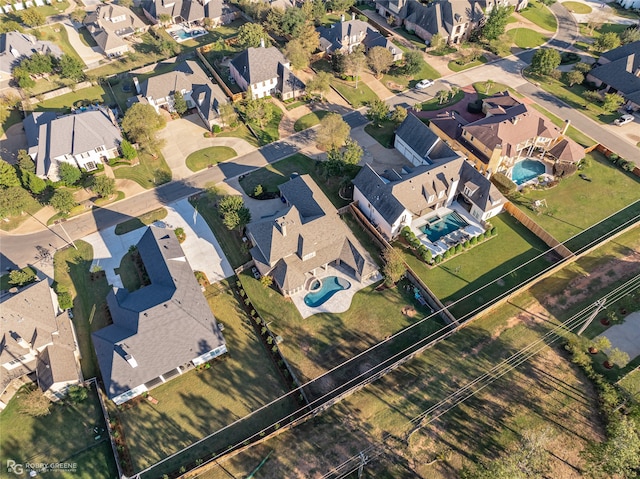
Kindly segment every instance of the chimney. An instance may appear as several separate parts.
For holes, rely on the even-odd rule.
[[[356,15],[355,12],[352,12],[352,20],[355,20],[356,19]]]
[[[265,48],[265,45],[264,38],[261,38],[260,43],[261,48]]]
[[[565,124],[562,130],[561,135],[565,136],[568,129],[571,123],[569,119],[567,119],[566,121],[565,119]]]
[[[10,331],[10,336],[16,341],[19,346],[25,349],[30,349],[30,345],[20,336],[20,334],[14,331]]]
[[[133,80],[134,85],[137,93],[139,94],[141,93],[139,81],[137,77],[134,77]]]
[[[136,368],[138,365],[138,364],[134,357],[131,355],[127,353],[124,358],[129,364],[132,368]]]
[[[630,73],[634,74],[633,70],[633,66],[635,61],[635,54],[632,54],[627,57],[626,71]]]
[[[345,21],[345,17],[343,13],[341,16],[341,22],[344,22]]]

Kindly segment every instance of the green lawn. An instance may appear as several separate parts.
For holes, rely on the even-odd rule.
[[[250,121],[249,124],[257,136],[261,146],[271,143],[279,139],[279,134],[278,127],[283,115],[282,110],[276,105],[268,101],[264,106],[272,112],[271,120],[265,125],[261,125],[256,122]]]
[[[514,93],[512,89],[506,85],[498,82],[494,82],[487,90],[486,82],[477,82],[472,85],[476,91],[480,99],[482,99],[496,94],[508,90]],[[515,92],[516,97],[520,97],[520,95]]]
[[[130,219],[116,225],[115,232],[116,235],[123,235],[127,233],[151,224],[157,221],[164,219],[168,213],[165,208],[158,208],[138,217]]]
[[[133,468],[137,471],[164,458],[203,437],[214,432],[284,394],[286,390],[274,364],[265,350],[235,294],[231,291],[226,281],[209,287],[204,293],[217,320],[225,325],[224,334],[229,352],[213,361],[211,368],[198,371],[192,370],[152,390],[151,394],[159,403],[153,405],[145,400],[135,401],[133,406],[122,408],[117,414],[124,428],[126,441],[133,460]],[[256,432],[291,411],[292,403],[288,400],[279,402],[241,427],[233,428],[196,446],[169,463],[154,469],[148,477],[160,477],[163,472],[170,472],[180,464],[188,464],[202,457],[210,457],[212,453],[244,439],[245,435]]]
[[[477,60],[461,65],[454,61],[453,60],[449,62],[448,67],[451,71],[458,72],[463,71],[479,65],[485,64],[488,61],[484,55]]]
[[[527,8],[520,12],[521,15],[538,26],[550,32],[555,32],[557,29],[557,22],[550,9],[540,2],[532,0],[529,3]]]
[[[4,121],[0,125],[0,137],[6,132],[8,128],[15,124],[21,123],[23,119],[21,113],[18,109],[12,108],[8,110],[8,114]]]
[[[83,241],[75,240],[77,250],[70,246],[58,251],[54,257],[54,280],[56,284],[70,292],[74,300],[74,314],[73,323],[77,334],[81,356],[82,371],[85,378],[95,377],[98,373],[98,368],[90,335],[95,331],[109,324],[106,312],[106,297],[110,289],[104,276],[92,279],[90,268],[93,257],[93,251],[91,245]]]
[[[580,35],[584,36],[592,40],[586,43],[580,41],[578,47],[584,50],[592,53],[597,56],[601,53],[593,51],[592,46],[592,42],[596,40],[600,36],[605,33],[612,32],[617,34],[621,33],[630,26],[626,24],[610,23],[604,23],[598,26],[592,31],[588,28],[587,24],[582,23],[579,26]],[[617,5],[614,1],[609,6]]]
[[[549,37],[528,28],[515,28],[507,31],[507,34],[511,40],[517,47],[527,49],[539,46],[545,43],[549,38]]]
[[[186,159],[186,166],[192,171],[196,172],[206,168],[209,166],[225,161],[237,156],[237,153],[233,148],[221,146],[215,146],[203,149],[190,154]]]
[[[396,92],[403,91],[409,88],[413,88],[417,82],[423,79],[436,79],[441,77],[440,73],[423,60],[421,66],[421,70],[416,74],[412,76],[407,76],[403,74],[400,66],[393,66],[389,72],[383,76],[382,81],[384,85],[392,91]]]
[[[422,111],[434,111],[443,109],[451,106],[457,103],[464,98],[464,91],[460,90],[446,101],[440,103],[438,99],[434,97],[432,99],[422,103],[420,107]]]
[[[139,164],[135,166],[123,166],[113,167],[114,176],[119,179],[128,179],[134,181],[146,189],[151,189],[168,182],[171,181],[171,172],[162,154],[158,154],[157,159],[147,153],[140,153],[138,157],[139,159]]]
[[[368,105],[372,101],[378,98],[374,91],[369,88],[363,81],[359,81],[357,89],[355,86],[355,82],[349,82],[334,78],[331,81],[332,87],[340,93],[353,108],[358,108],[364,105]]]
[[[418,49],[424,51],[426,46],[424,41],[419,37],[413,33],[408,32],[408,31],[401,27],[399,27],[394,29],[394,32],[403,37],[414,45]]]
[[[278,185],[287,182],[293,173],[304,174],[309,174],[318,185],[337,208],[344,206],[349,203],[338,196],[338,191],[341,178],[332,177],[326,180],[318,169],[318,162],[302,154],[299,153],[254,171],[245,176],[240,180],[240,184],[246,194],[252,194],[257,185],[262,185],[264,191],[278,193]]]
[[[514,202],[525,212],[557,239],[563,241],[571,237],[615,212],[640,199],[640,181],[634,175],[624,172],[607,161],[602,154],[594,151],[588,155],[591,164],[580,172],[591,178],[591,182],[583,180],[576,174],[562,180],[558,186],[547,190],[533,190]],[[538,215],[527,206],[531,201],[545,199],[548,208]]]
[[[10,278],[8,273],[0,276],[0,291],[7,291],[13,287],[15,286],[11,284],[10,285],[9,280]],[[36,272],[36,270],[29,266],[22,268],[22,271],[29,273],[35,276]]]
[[[310,128],[320,123],[320,121],[330,112],[325,110],[320,110],[309,113],[303,116],[296,121],[294,125],[294,130],[297,132]]]
[[[495,282],[500,276],[525,263],[549,248],[507,213],[490,219],[490,223],[496,227],[498,235],[435,267],[429,268],[411,253],[405,254],[406,261],[441,300],[445,305],[458,300],[473,292],[473,295],[456,304],[451,310],[457,318],[461,318],[475,310],[484,306],[498,296],[551,264],[547,258],[539,259],[504,277],[499,284]],[[474,292],[483,287],[480,291]]]
[[[572,1],[566,1],[561,3],[566,9],[573,13],[580,14],[588,14],[592,12],[592,8],[584,3],[580,2]]]
[[[215,137],[236,137],[242,139],[246,141],[253,146],[257,147],[261,146],[257,138],[252,134],[244,123],[239,122],[238,126],[233,129],[226,129],[223,132],[215,134]]]
[[[102,432],[100,440],[95,439],[94,427],[106,428],[95,388],[91,388],[87,399],[79,404],[70,404],[55,403],[47,416],[36,418],[18,412],[20,395],[27,390],[23,387],[0,414],[0,428],[3,432],[0,436],[0,458],[5,465],[8,459],[21,463],[44,463],[73,462],[77,463],[77,470],[64,473],[53,473],[55,477],[87,479],[112,479],[118,475],[107,434]],[[0,476],[4,479],[18,476],[9,473],[3,466]]]
[[[37,103],[34,107],[36,111],[47,111],[51,110],[58,111],[62,110],[69,111],[73,107],[81,106],[83,104],[104,103],[109,104],[113,101],[109,93],[105,91],[102,86],[96,85],[50,99]]]
[[[392,121],[388,120],[381,123],[380,127],[375,126],[371,123],[365,126],[365,131],[371,136],[377,140],[380,144],[386,148],[393,148],[393,142],[396,129],[398,125]]]

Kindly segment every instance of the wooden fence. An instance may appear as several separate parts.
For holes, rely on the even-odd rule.
[[[208,61],[202,52],[202,47],[196,49],[196,53],[198,57],[204,65],[207,70],[208,70],[225,93],[231,100],[233,102],[240,101],[243,97],[243,93],[233,93],[226,84],[220,76],[217,71]]]

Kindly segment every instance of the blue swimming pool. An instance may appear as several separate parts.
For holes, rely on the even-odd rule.
[[[515,164],[512,171],[512,181],[518,185],[520,185],[545,173],[545,165],[541,162],[536,160],[526,159]]]
[[[425,225],[421,229],[432,243],[437,241],[444,236],[452,232],[468,226],[468,224],[459,213],[454,211],[441,217],[437,217],[432,219]]]
[[[192,30],[187,32],[183,29],[179,29],[172,32],[178,41],[183,41],[189,39],[199,37],[207,33],[203,30]]]
[[[336,292],[350,288],[351,284],[345,279],[334,276],[329,276],[322,279],[322,283],[319,290],[308,293],[304,298],[304,303],[310,307],[316,307],[321,305],[333,296]],[[314,289],[314,285],[312,285],[312,289]]]

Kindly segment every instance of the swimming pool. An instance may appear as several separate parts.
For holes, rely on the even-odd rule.
[[[172,33],[176,38],[177,41],[183,41],[189,39],[195,38],[206,34],[206,31],[202,30],[192,30],[187,32],[183,29],[179,29],[172,32]]]
[[[351,284],[345,279],[334,276],[329,276],[322,279],[322,283],[318,290],[308,293],[304,298],[304,303],[310,307],[316,307],[321,305],[333,296],[336,292],[350,288]],[[311,288],[314,289],[315,284]]]
[[[512,181],[518,185],[520,185],[545,173],[546,169],[544,163],[537,160],[527,159],[515,164],[511,172]]]
[[[468,224],[459,213],[454,211],[441,217],[437,217],[428,222],[428,223],[419,229],[426,235],[429,240],[433,243],[450,233],[468,226]]]

